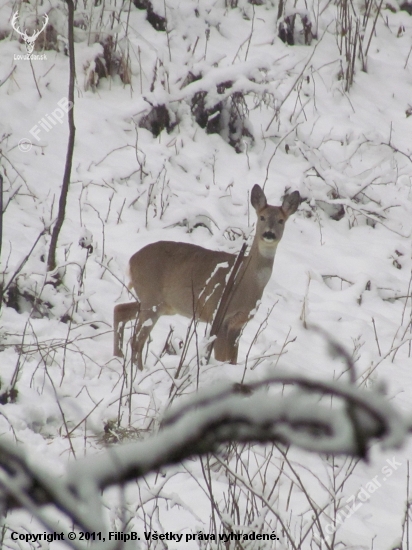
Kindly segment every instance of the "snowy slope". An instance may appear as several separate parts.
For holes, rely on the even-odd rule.
[[[58,264],[65,286],[50,285],[44,260],[50,240],[47,230],[55,219],[66,154],[68,131],[67,120],[39,133],[40,142],[29,132],[67,96],[68,59],[63,50],[46,50],[47,59],[30,62],[13,58],[26,50],[9,24],[13,13],[48,12],[62,45],[67,35],[63,2],[15,4],[7,0],[0,5],[0,110],[1,168],[4,175],[5,203],[2,267],[3,287],[13,278],[21,295],[26,292],[38,299],[36,306],[20,298],[17,312],[10,292],[2,311],[2,389],[16,381],[17,402],[1,405],[0,429],[26,445],[34,459],[58,474],[69,460],[99,451],[104,445],[104,425],[119,426],[132,437],[144,437],[155,428],[170,399],[171,378],[179,365],[180,355],[161,355],[171,325],[177,342],[186,338],[187,319],[162,317],[153,331],[145,371],[135,373],[130,387],[130,355],[123,361],[112,357],[112,312],[114,304],[132,300],[127,290],[126,262],[135,251],[156,240],[176,240],[237,253],[245,237],[251,241],[256,216],[247,199],[254,183],[264,186],[270,204],[280,205],[285,190],[299,190],[305,201],[288,223],[276,256],[274,272],[255,317],[246,327],[240,342],[239,365],[198,365],[195,336],[190,342],[178,394],[189,394],[223,379],[239,382],[251,381],[272,373],[278,366],[328,380],[345,378],[343,360],[329,356],[325,339],[310,328],[318,325],[342,344],[355,359],[359,384],[375,389],[382,382],[391,401],[407,414],[412,391],[411,318],[412,151],[410,142],[412,62],[410,58],[412,19],[396,5],[379,13],[372,33],[377,7],[373,6],[365,31],[364,45],[372,34],[365,73],[356,57],[354,82],[348,91],[341,73],[347,62],[338,46],[339,4],[296,2],[295,8],[310,18],[315,38],[307,45],[298,30],[300,15],[296,15],[296,45],[287,45],[278,38],[277,3],[250,4],[243,0],[231,9],[222,0],[153,2],[154,11],[167,19],[167,32],[156,30],[133,3],[113,25],[111,13],[120,11],[114,4],[78,6],[77,18],[87,23],[76,28],[75,153],[65,222],[59,239]],[[123,496],[113,489],[104,496],[112,528],[142,532],[218,533],[222,522],[211,505],[210,490],[228,528],[278,533],[272,548],[292,548],[285,529],[294,540],[310,529],[300,548],[316,548],[318,526],[309,529],[316,508],[324,529],[355,494],[377,476],[381,486],[336,530],[331,547],[390,549],[402,539],[407,495],[407,464],[411,443],[398,451],[373,448],[369,464],[315,456],[301,451],[254,446],[222,452],[220,466],[213,457],[175,467],[128,487]],[[128,57],[131,85],[116,75],[89,86],[101,45],[92,42],[94,35],[102,41],[111,33],[119,39],[116,52]],[[44,531],[25,511],[7,516],[4,544],[19,549],[10,532]],[[155,105],[167,105],[171,126],[155,136],[141,124]],[[202,104],[213,120],[218,102],[223,102],[219,133],[209,133],[196,122],[196,105]],[[198,227],[189,232],[186,221],[207,215],[211,228]],[[234,132],[223,126],[232,108],[241,115]],[[206,543],[192,540],[168,548],[207,548]],[[382,470],[394,457],[399,464],[389,477]],[[24,152],[17,145],[24,138],[32,140],[31,150]],[[92,252],[78,246],[80,237],[90,238]],[[362,21],[365,7],[359,3],[353,9]],[[252,486],[257,495],[250,502],[245,487]],[[165,548],[160,541],[150,541],[149,548]],[[203,339],[204,327],[198,326],[198,340]]]

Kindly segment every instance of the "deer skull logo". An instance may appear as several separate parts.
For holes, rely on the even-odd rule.
[[[15,12],[13,16],[11,24],[13,28],[17,33],[21,35],[26,45],[26,49],[29,55],[33,52],[34,46],[35,41],[48,24],[48,19],[49,19],[47,14],[44,15],[44,24],[40,31],[33,31],[32,36],[28,35],[26,29],[23,33],[20,29],[16,24],[18,19],[18,12]]]

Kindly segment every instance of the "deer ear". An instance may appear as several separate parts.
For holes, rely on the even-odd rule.
[[[258,212],[262,210],[267,206],[267,202],[266,197],[263,191],[259,185],[257,184],[256,183],[252,189],[251,196],[251,203],[254,208]]]
[[[300,204],[301,200],[301,199],[300,195],[298,191],[294,191],[293,193],[286,195],[283,201],[282,206],[282,210],[287,217],[288,217],[294,213],[295,213]]]

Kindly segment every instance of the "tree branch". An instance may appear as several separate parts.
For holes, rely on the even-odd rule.
[[[29,461],[24,451],[11,440],[0,440],[0,478],[3,491],[2,500],[3,508],[27,507],[27,502],[39,506],[51,503],[82,529],[90,532],[102,530],[102,510],[100,494],[107,487],[136,479],[165,466],[178,463],[188,458],[215,452],[222,443],[237,442],[249,442],[291,444],[313,452],[361,456],[373,439],[380,438],[385,447],[398,447],[412,428],[412,420],[403,418],[383,395],[362,390],[341,382],[316,381],[305,377],[279,372],[277,375],[245,386],[229,385],[218,390],[214,388],[200,392],[174,408],[165,418],[160,431],[146,440],[110,448],[101,453],[69,464],[66,475],[58,478],[34,465],[33,459]],[[288,396],[275,395],[267,389],[274,384],[295,386]],[[319,394],[334,396],[333,406],[320,404]],[[357,410],[356,421],[348,412],[348,406],[341,406],[340,400]],[[359,448],[359,437],[362,437],[362,449]],[[13,484],[19,484],[16,490],[12,490]],[[91,508],[94,512],[86,515]]]

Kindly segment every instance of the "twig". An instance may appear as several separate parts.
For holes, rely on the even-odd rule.
[[[12,283],[13,281],[20,272],[28,260],[38,242],[41,238],[47,231],[46,229],[43,229],[38,236],[35,241],[30,250],[24,258],[20,264],[11,277],[9,281],[5,287],[2,291],[2,296],[6,292]]]
[[[37,81],[33,66],[32,61],[33,60],[29,59],[30,63],[30,65],[32,73],[35,83],[38,93],[40,98],[42,98],[41,92],[40,92]]]
[[[284,97],[280,104],[276,109],[275,113],[267,126],[265,130],[267,132],[273,122],[277,116],[281,108],[290,95],[309,64],[322,40],[324,36],[332,22],[330,22],[326,27],[321,37],[313,49],[313,50],[303,67],[303,68]]]
[[[365,72],[366,70],[367,57],[372,38],[373,34],[374,34],[377,21],[378,18],[380,13],[383,1],[384,0],[381,0],[377,10],[376,14],[371,31],[366,49],[364,54]]]
[[[7,83],[7,81],[14,72],[17,66],[15,64],[14,66],[10,72],[4,79],[4,80],[0,82],[0,88],[6,81]]]
[[[377,332],[374,318],[372,316],[372,320],[375,336],[375,338],[377,345],[380,358],[382,356],[381,351],[379,344]]]
[[[248,491],[258,497],[265,505],[274,515],[278,520],[282,527],[282,531],[286,536],[291,546],[295,550],[299,550],[295,543],[290,533],[278,512],[277,512],[263,494],[258,493],[252,486],[247,484],[246,481],[230,468],[230,467],[227,463],[222,461],[218,455],[214,455],[216,460],[229,471],[232,476],[236,477],[237,480],[244,484]]]
[[[266,183],[269,177],[269,168],[272,161],[275,156],[277,151],[279,147],[288,136],[296,130],[296,128],[303,122],[298,122],[287,134],[283,136],[276,146],[274,151],[271,156],[268,162],[266,169],[266,174],[265,179],[262,185],[262,188],[264,191]]]

